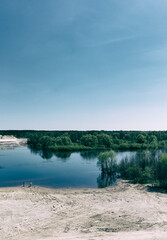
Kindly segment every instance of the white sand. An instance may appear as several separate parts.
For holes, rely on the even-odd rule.
[[[17,142],[19,140],[17,139],[0,139],[0,142],[3,142],[1,143],[6,142]]]
[[[3,147],[3,149],[17,147],[25,146],[27,143],[27,139],[23,138],[16,138],[12,136],[1,136],[0,139],[0,146],[1,150]]]
[[[137,185],[132,185],[122,180],[117,186],[101,189],[63,189],[59,190],[36,187],[29,188],[25,187],[9,188],[0,188],[0,240],[8,240],[67,240],[79,239],[100,240],[107,240],[111,239],[116,240],[167,240],[167,195],[164,193],[150,192],[146,191],[146,187]]]

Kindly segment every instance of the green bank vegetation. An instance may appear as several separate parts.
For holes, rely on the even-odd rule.
[[[101,173],[99,185],[101,187],[109,185],[114,181],[116,177],[123,179],[129,180],[133,183],[146,184],[152,184],[153,186],[167,188],[167,153],[158,153],[154,151],[140,151],[130,158],[122,159],[120,163],[117,163],[115,154],[112,150],[108,152],[101,153],[98,157],[98,163],[101,169]]]
[[[120,175],[121,178],[129,180],[134,183],[138,183],[143,184],[150,183],[155,186],[159,186],[167,188],[167,153],[162,153],[157,156],[154,152],[148,151],[145,151],[141,152],[137,152],[135,156],[134,156],[129,159],[126,158],[121,161],[118,165],[118,171]]]
[[[112,185],[112,183],[116,181],[116,177],[118,170],[117,162],[116,157],[116,155],[114,151],[111,150],[106,152],[101,152],[98,157],[98,161],[97,164],[99,167],[101,171],[101,173],[98,178],[97,180],[98,186],[99,187],[101,188]]]
[[[98,182],[99,186],[105,186],[109,185],[118,177],[129,180],[134,183],[151,183],[155,186],[159,186],[167,188],[167,153],[162,153],[157,156],[157,149],[167,150],[167,131],[40,131],[26,130],[22,131],[8,130],[5,131],[0,131],[0,135],[13,135],[18,138],[27,138],[29,147],[36,150],[43,150],[43,151],[48,159],[52,153],[57,154],[62,151],[63,155],[69,151],[85,151],[83,153],[90,150],[101,150],[105,151],[98,156],[98,164],[101,169],[101,175]],[[144,151],[137,151],[136,155],[130,158],[131,159],[125,158],[120,163],[116,163],[114,150],[124,150],[122,151],[130,150],[146,150]]]
[[[28,144],[35,148],[40,150],[61,151],[69,151],[92,150],[111,150],[109,149],[118,150],[131,150],[150,149],[167,148],[167,131],[31,131],[33,130],[27,131],[28,130],[22,131],[17,131],[11,130],[13,131],[0,131],[0,134],[5,135],[13,135],[19,138],[28,138]]]

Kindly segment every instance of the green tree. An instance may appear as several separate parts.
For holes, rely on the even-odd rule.
[[[89,134],[85,134],[87,135],[82,136],[81,140],[81,144],[85,145],[83,146],[96,147],[98,144],[98,140],[96,136]]]
[[[167,153],[162,153],[164,154],[161,154],[159,159],[157,171],[158,173],[158,178],[160,182],[160,185],[164,187],[167,187]]]
[[[55,143],[54,138],[52,138],[48,136],[42,136],[44,137],[40,138],[40,144],[42,145],[42,149],[46,149],[51,146],[55,144],[53,143]]]
[[[103,152],[99,154],[98,159],[97,165],[100,167],[101,171],[101,173],[97,179],[98,187],[105,187],[111,185],[116,179],[116,173],[117,167],[116,160],[116,156],[114,151],[111,151],[107,152]]]
[[[102,133],[97,135],[98,143],[99,146],[103,146],[107,148],[111,148],[112,146],[112,142],[113,144],[112,139],[108,134]]]
[[[116,156],[115,152],[111,150],[112,151],[104,152],[100,153],[98,157],[98,163],[97,163],[101,168],[102,172],[106,172],[112,174],[110,173],[115,173],[117,168],[116,160]]]
[[[146,142],[146,137],[142,134],[140,134],[138,135],[136,140],[138,141],[136,142],[142,144]]]
[[[59,136],[61,137],[56,137],[55,140],[56,145],[59,146],[65,146],[73,144],[72,143],[72,142],[69,136]]]

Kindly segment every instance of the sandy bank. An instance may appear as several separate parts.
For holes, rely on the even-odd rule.
[[[16,138],[13,136],[1,136],[0,134],[0,149],[12,148],[17,147],[25,146],[27,143],[27,139],[23,138]]]
[[[14,188],[0,188],[0,235],[2,240],[10,239],[13,240],[37,240],[49,240],[81,239],[100,240],[104,239],[125,240],[143,240],[147,239],[152,240],[167,240],[167,195],[163,193],[151,192],[146,191],[146,187],[136,185],[132,185],[125,182],[120,182],[117,186],[101,189],[49,189],[37,187],[27,188],[20,187]]]

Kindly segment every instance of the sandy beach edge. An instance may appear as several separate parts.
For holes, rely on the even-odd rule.
[[[148,191],[146,185],[135,185],[131,184],[126,181],[120,181],[117,185],[101,189],[89,188],[71,188],[55,189],[36,186],[28,187],[7,187],[0,188],[0,231],[1,239],[22,240],[30,239],[34,240],[73,239],[91,239],[99,240],[104,239],[127,240],[131,239],[142,240],[148,239],[166,240],[167,232],[167,195],[160,192]]]

